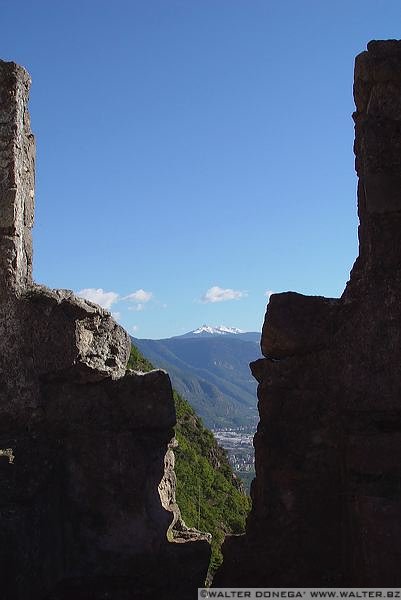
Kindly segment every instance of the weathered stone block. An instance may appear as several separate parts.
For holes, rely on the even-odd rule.
[[[68,376],[81,381],[93,381],[107,377],[118,378],[124,374],[130,351],[130,340],[128,334],[111,317],[109,312],[96,305],[74,296],[72,292],[67,290],[51,290],[42,286],[31,286],[22,297],[23,317],[27,328],[31,327],[30,343],[37,373],[52,377]]]
[[[0,166],[2,173],[0,188],[0,269],[3,274],[0,283],[5,290],[21,290],[31,282],[32,273],[31,232],[33,217],[34,166],[35,148],[26,107],[29,95],[30,79],[26,71],[14,63],[0,61]],[[4,236],[9,236],[4,241]]]
[[[267,357],[278,358],[283,358],[299,354],[306,354],[329,345],[331,337],[335,328],[335,312],[338,302],[337,300],[314,296],[306,296],[292,292],[273,294],[270,299],[262,332],[261,346],[263,355]]]

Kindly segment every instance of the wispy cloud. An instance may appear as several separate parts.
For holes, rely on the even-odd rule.
[[[201,299],[201,303],[213,303],[226,301],[233,300],[238,300],[247,296],[247,292],[235,290],[230,288],[224,289],[218,286],[213,286],[208,289]]]
[[[133,325],[131,329],[131,333],[136,333],[138,331],[139,327],[138,325]]]
[[[112,312],[111,314],[113,318],[118,322],[121,317],[121,313],[117,311],[116,312]]]
[[[106,309],[110,309],[113,304],[119,299],[119,294],[113,291],[107,292],[100,288],[86,288],[77,292],[78,296],[95,303]]]
[[[152,298],[154,293],[146,291],[142,289],[140,289],[136,291],[129,294],[123,298],[123,300],[127,300],[133,302],[142,304],[145,303],[149,302]]]

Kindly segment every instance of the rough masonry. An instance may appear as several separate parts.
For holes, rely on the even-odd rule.
[[[76,297],[68,290],[52,290],[32,283],[32,251],[31,232],[34,214],[34,170],[35,148],[27,107],[30,82],[29,74],[16,64],[0,61],[0,593],[2,600],[122,600],[134,598],[188,598],[205,580],[210,551],[208,543],[183,528],[183,535],[170,544],[172,523],[180,523],[178,508],[175,503],[172,445],[175,411],[169,376],[161,370],[147,374],[125,373],[130,347],[128,334],[101,307]]]
[[[401,41],[370,41],[367,50],[356,57],[354,92],[356,110],[354,114],[356,169],[358,176],[359,254],[341,299],[303,296],[295,293],[274,294],[269,303],[262,335],[263,358],[250,366],[258,382],[260,422],[255,438],[256,476],[252,488],[253,506],[244,536],[228,539],[225,544],[223,565],[214,582],[215,586],[310,587],[401,587],[401,74]]]

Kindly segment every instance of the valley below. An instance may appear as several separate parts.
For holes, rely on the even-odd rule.
[[[255,461],[254,454],[253,439],[256,429],[256,423],[254,427],[243,427],[224,429],[219,429],[211,430],[218,444],[227,452],[228,459],[233,470],[237,477],[243,481],[246,491],[249,493],[251,481],[255,476]]]
[[[239,329],[221,326],[215,327],[205,325],[181,336],[159,340],[133,339],[134,343],[148,360],[157,367],[165,369],[169,373],[173,386],[191,405],[207,427],[212,431],[217,442],[226,452],[228,460],[235,474],[243,483],[248,494],[251,482],[255,475],[253,439],[259,419],[256,392],[257,384],[250,371],[249,363],[260,357],[260,332],[243,332]]]

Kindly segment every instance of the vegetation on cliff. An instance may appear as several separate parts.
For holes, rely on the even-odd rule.
[[[238,534],[244,531],[246,517],[250,509],[250,499],[245,495],[241,482],[236,478],[228,461],[225,450],[218,445],[212,433],[205,427],[188,402],[174,390],[174,397],[177,415],[176,436],[179,445],[175,450],[176,461],[175,470],[177,478],[176,498],[186,525],[212,534],[212,553],[210,571],[214,572],[221,562],[222,558],[220,548],[226,534]],[[145,372],[154,369],[152,365],[139,351],[136,347],[132,345],[128,368]]]

